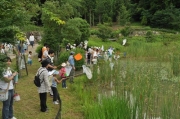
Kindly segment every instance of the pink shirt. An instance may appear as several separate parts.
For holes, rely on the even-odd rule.
[[[65,67],[63,67],[59,70],[59,74],[61,78],[65,78],[66,76],[66,72]]]

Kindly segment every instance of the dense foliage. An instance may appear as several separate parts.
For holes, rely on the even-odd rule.
[[[70,55],[70,51],[62,51],[58,58],[58,62],[56,63],[61,64],[64,62],[66,63],[67,62]],[[76,61],[75,59],[75,64],[76,70],[82,69],[82,65],[84,65],[85,59],[84,55],[82,58],[83,59]],[[77,49],[73,51],[75,52],[74,56],[79,53],[81,54],[85,54],[85,51],[83,49],[75,48]]]
[[[17,33],[21,32],[23,27],[30,23],[30,19],[34,16],[36,15],[37,10],[39,10],[39,6],[36,4],[34,4],[33,0],[25,0],[27,1],[21,0],[16,1],[14,0],[1,0],[0,3],[0,19],[0,42],[3,42],[14,43],[14,41],[16,33]]]

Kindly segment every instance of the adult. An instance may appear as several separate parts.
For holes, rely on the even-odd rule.
[[[17,74],[17,72],[12,73],[12,72],[9,67],[11,64],[11,59],[8,57],[6,58],[0,63],[5,62],[6,62],[6,66],[5,70],[2,75],[3,75],[3,79],[0,80],[0,89],[4,90],[8,89],[8,99],[4,101],[1,102],[3,102],[2,113],[2,119],[17,119],[14,117],[13,110],[13,101],[14,91],[13,80],[14,78]]]
[[[47,107],[46,100],[47,102],[47,92],[49,92],[50,88],[48,77],[48,70],[47,70],[49,62],[46,60],[45,60],[41,62],[41,66],[42,65],[38,70],[36,74],[36,75],[39,74],[40,74],[39,78],[40,78],[41,85],[42,86],[38,87],[38,91],[40,100],[40,109],[41,107],[40,111],[43,112],[47,112],[48,108]]]
[[[114,54],[113,49],[111,46],[108,50],[109,54],[109,59],[110,57],[111,59],[113,52]]]
[[[74,81],[72,80],[74,80],[75,66],[74,56],[75,52],[71,51],[70,54],[69,59],[68,57],[68,61],[70,65],[72,68],[69,75],[70,79],[69,77],[70,83],[74,83]]]
[[[4,45],[1,45],[1,52],[0,53],[5,54],[5,49]]]
[[[20,69],[25,69],[25,64],[23,54],[24,56],[25,51],[23,47],[23,46],[24,45],[19,42],[17,47],[18,51],[18,56],[19,54],[18,58],[18,62],[19,62]]]
[[[46,45],[46,48],[42,49],[42,60],[44,60],[48,58],[48,54],[49,50],[50,49],[48,45]]]
[[[66,51],[72,50],[71,49],[71,44],[69,42],[66,46]]]
[[[47,57],[45,60],[47,60],[49,62],[48,67],[47,69],[49,73],[48,72],[49,75],[48,76],[49,82],[52,82],[53,78],[51,72],[54,71],[52,70],[57,68],[56,65],[55,67],[53,62],[54,56],[54,50],[49,50]],[[53,92],[50,88],[50,96],[53,96]],[[51,87],[51,84],[50,85]]]
[[[97,47],[94,47],[92,56],[92,60],[93,64],[97,64],[98,52],[98,51]]]
[[[30,44],[32,47],[33,49],[35,38],[33,34],[34,33],[31,33],[29,38]]]
[[[26,40],[27,50],[28,52],[28,47],[30,44],[29,39],[26,37],[25,36]]]
[[[45,50],[46,51],[47,50],[46,46],[47,48],[47,44],[45,42],[44,45],[41,49],[41,53],[39,54],[38,55],[38,61],[41,62],[43,57],[46,58],[43,54]],[[46,52],[46,56],[47,54],[49,52]]]
[[[27,46],[26,42],[23,43],[24,52],[26,53],[28,50],[28,44]]]
[[[111,63],[112,60],[112,55],[114,52],[112,47],[111,46],[108,50],[108,54],[109,58],[108,58]]]
[[[54,57],[55,53],[54,55],[54,50],[49,50],[46,60],[49,62],[48,69],[48,71],[52,71],[52,70],[57,68],[56,65],[55,67],[53,61]]]

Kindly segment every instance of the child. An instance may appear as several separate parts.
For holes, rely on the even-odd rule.
[[[33,52],[29,51],[28,60],[28,64],[31,65],[32,65],[32,53]]]
[[[59,104],[58,100],[59,96],[59,94],[57,88],[57,83],[61,83],[63,79],[59,80],[58,80],[56,76],[60,73],[58,71],[54,71],[52,75],[53,75],[52,79],[52,83],[51,88],[53,92],[53,103],[55,104]]]
[[[63,80],[62,81],[62,88],[67,88],[66,85],[66,78],[65,80],[66,77],[66,70],[65,69],[66,63],[62,63],[61,65],[62,67],[59,72],[59,74],[61,78],[61,79],[65,79]]]

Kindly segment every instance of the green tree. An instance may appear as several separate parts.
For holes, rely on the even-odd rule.
[[[83,2],[83,6],[85,6],[84,9],[85,11],[83,13],[85,17],[85,18],[88,22],[90,25],[90,26],[94,26],[94,16],[96,4],[96,0],[84,0]]]
[[[165,28],[179,30],[180,28],[180,20],[179,22],[180,16],[180,9],[172,8],[174,9],[167,9],[159,11],[156,12],[151,19],[151,26],[154,27]]]
[[[20,32],[23,27],[29,23],[30,23],[30,16],[28,15],[28,11],[24,5],[27,1],[26,2],[11,0],[1,0],[0,3],[0,35],[0,42],[5,42],[14,43],[14,38],[16,33]]]
[[[125,37],[129,36],[130,33],[131,35],[132,29],[130,26],[127,26],[121,30],[121,34]]]
[[[107,41],[107,39],[111,37],[112,30],[111,29],[108,25],[104,24],[98,24],[98,35],[97,36],[102,39],[103,42]]]
[[[64,21],[60,19],[61,17],[61,13],[59,9],[60,8],[59,3],[58,1],[52,2],[48,2],[48,1],[43,5],[42,12],[42,19],[44,27],[44,37],[42,41],[43,43],[46,42],[50,47],[51,48],[55,51],[58,51],[59,49],[59,45],[62,41],[62,37],[60,37],[61,29],[63,24],[65,24],[65,21]]]
[[[88,22],[80,18],[75,18],[73,19],[69,19],[65,25],[64,26],[62,30],[62,32],[63,38],[64,38],[70,42],[70,43],[74,43],[79,44],[79,43],[89,39],[90,35],[90,31],[89,27],[90,27],[88,23],[86,23]]]
[[[129,12],[124,4],[121,4],[121,5],[118,16],[118,21],[120,25],[124,25],[128,22],[130,21],[130,16]]]

